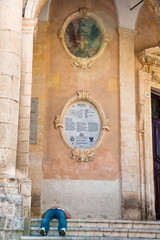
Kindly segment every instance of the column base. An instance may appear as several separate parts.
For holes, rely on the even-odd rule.
[[[20,187],[19,180],[13,177],[4,175],[0,175],[0,239],[5,240],[9,240],[7,239],[14,240],[20,240],[22,234],[24,230],[24,218],[22,217],[23,203],[23,198],[20,194]]]

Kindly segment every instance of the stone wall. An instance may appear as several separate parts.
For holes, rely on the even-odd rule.
[[[24,229],[24,218],[22,217],[23,207],[23,199],[21,194],[20,193],[20,183],[14,178],[8,178],[1,176],[0,179],[0,239],[2,240],[6,240],[10,239],[12,240],[16,240],[20,239],[20,235],[21,236]]]

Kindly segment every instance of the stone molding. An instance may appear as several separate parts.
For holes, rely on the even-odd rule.
[[[23,18],[22,25],[22,33],[25,34],[35,34],[35,36],[38,29],[38,18],[31,19],[25,18]]]
[[[142,69],[145,67],[143,66],[147,66],[147,71],[150,72],[150,68],[153,67],[160,68],[160,48],[158,47],[154,47],[156,48],[152,48],[146,49],[138,54],[138,56],[139,60],[142,65]]]
[[[104,130],[110,131],[110,121],[109,119],[105,119],[105,115],[103,110],[99,103],[94,99],[90,96],[89,92],[83,91],[78,91],[73,97],[68,100],[63,109],[60,116],[57,116],[56,114],[54,121],[54,126],[57,130],[58,127],[60,130],[61,135],[62,139],[67,146],[71,149],[72,157],[74,159],[78,161],[86,161],[93,160],[94,151],[98,148],[102,141],[104,136]],[[95,145],[92,147],[84,149],[82,149],[75,147],[69,143],[64,134],[63,125],[63,120],[66,112],[69,106],[73,103],[81,100],[85,100],[90,103],[94,105],[94,106],[98,112],[101,120],[101,130],[100,135]]]
[[[27,18],[37,18],[40,12],[43,7],[47,2],[49,0],[28,0],[26,4],[26,5],[24,13],[24,17]]]
[[[141,188],[142,210],[142,218],[145,220],[155,220],[155,211],[154,186],[153,165],[153,161],[152,138],[152,122],[151,115],[152,117],[151,108],[151,94],[152,88],[158,92],[160,91],[160,47],[155,47],[146,49],[138,54],[139,61],[143,65],[139,73],[139,99],[137,108],[138,110],[137,115],[138,113],[138,120],[139,142],[139,158],[141,169],[140,173],[141,183]]]
[[[135,36],[137,33],[137,31],[130,29],[120,27],[118,28],[119,34],[119,35],[127,38],[128,39],[133,39],[134,41]]]

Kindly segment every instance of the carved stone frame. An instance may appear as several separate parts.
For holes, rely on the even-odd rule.
[[[155,201],[154,186],[153,163],[152,137],[152,124],[151,101],[151,94],[153,90],[160,94],[160,47],[155,47],[151,48],[145,50],[138,55],[139,59],[142,64],[142,68],[139,72],[139,100],[138,107],[139,143],[139,155],[141,170],[140,168],[141,187],[142,215],[143,219],[151,220],[155,219]]]
[[[103,110],[99,103],[93,98],[89,95],[89,92],[83,91],[79,91],[81,92],[77,92],[72,98],[68,100],[63,109],[60,116],[55,116],[54,122],[54,126],[57,130],[58,127],[60,130],[61,136],[65,144],[70,148],[71,148],[72,158],[78,161],[86,161],[93,160],[93,157],[95,149],[97,149],[101,143],[104,136],[105,130],[109,131],[110,129],[110,121],[109,119],[105,119],[105,115]],[[95,107],[99,114],[101,122],[101,131],[98,140],[94,146],[90,148],[83,149],[77,148],[70,144],[66,137],[64,133],[63,124],[63,120],[66,112],[69,107],[72,103],[76,102],[79,101],[85,101],[92,104]]]
[[[80,8],[79,11],[76,12],[69,16],[65,21],[62,27],[58,32],[57,34],[62,43],[64,48],[68,54],[72,59],[73,63],[72,64],[73,67],[80,68],[85,70],[90,68],[93,67],[93,61],[97,59],[102,53],[106,44],[109,42],[109,36],[105,31],[104,27],[101,21],[94,13],[90,12],[89,11],[87,8]],[[65,32],[69,23],[75,19],[85,17],[86,15],[89,16],[94,19],[97,23],[100,29],[102,36],[102,42],[101,46],[99,50],[93,57],[89,58],[82,58],[74,56],[68,49],[66,45],[64,35],[65,37]]]

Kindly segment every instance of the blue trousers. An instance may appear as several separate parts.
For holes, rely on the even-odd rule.
[[[58,231],[60,234],[60,230],[63,228],[67,229],[67,225],[66,214],[63,210],[56,208],[52,209],[47,210],[41,224],[41,228],[44,227],[45,229],[46,234],[48,233],[50,226],[50,221],[53,219],[58,219],[59,222],[58,227]]]

